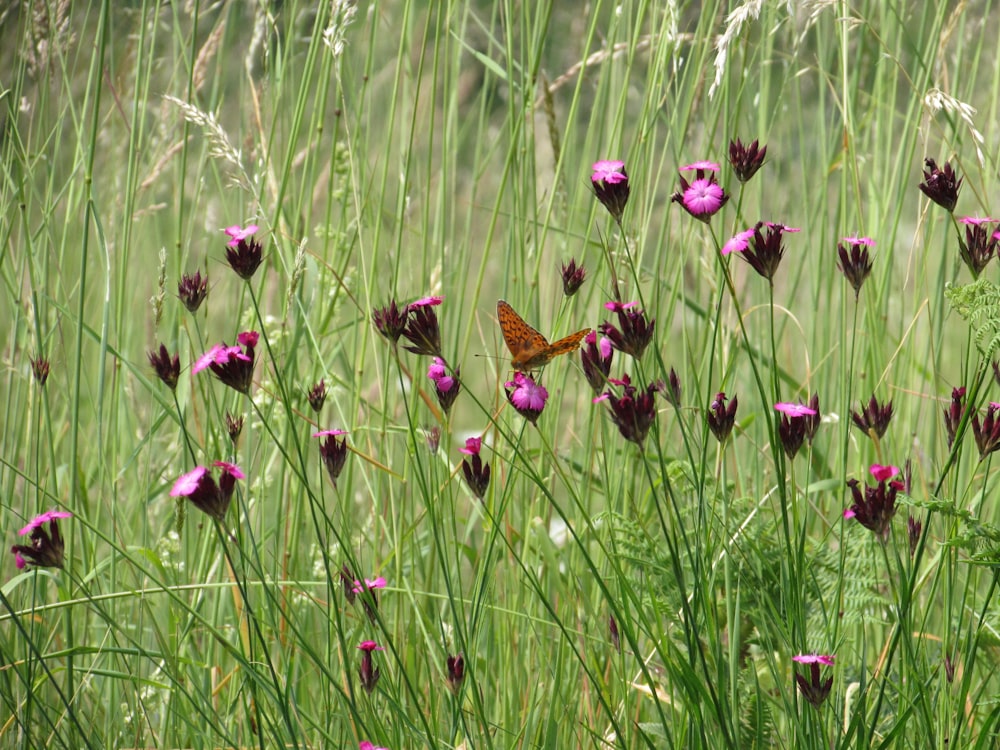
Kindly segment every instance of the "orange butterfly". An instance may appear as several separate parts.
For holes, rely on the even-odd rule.
[[[525,372],[542,367],[556,356],[574,351],[579,347],[581,341],[592,329],[587,328],[572,334],[551,344],[540,333],[525,322],[505,300],[499,300],[497,304],[497,316],[505,342],[512,355],[512,367],[516,370]]]

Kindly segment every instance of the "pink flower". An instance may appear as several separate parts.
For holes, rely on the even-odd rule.
[[[185,497],[189,496],[197,489],[202,478],[208,471],[206,467],[199,466],[189,472],[182,475],[176,480],[174,485],[170,492],[170,497]]]
[[[750,228],[737,234],[727,241],[724,245],[721,252],[724,256],[736,252],[744,252],[749,246],[749,242],[754,236],[754,228]]]
[[[785,225],[779,222],[773,222],[767,221],[762,223],[769,228],[778,230],[783,233],[797,233],[801,231],[801,228],[796,228]]]
[[[481,450],[482,439],[478,437],[471,437],[466,440],[465,447],[460,449],[460,452],[467,455],[479,455]]]
[[[384,647],[379,646],[376,641],[363,641],[357,648],[367,653],[377,650],[384,650]]]
[[[900,473],[899,467],[888,465],[872,464],[869,469],[871,474],[875,480],[880,482],[889,480],[894,476]]]
[[[515,389],[509,394],[511,402],[518,410],[528,410],[539,412],[543,409],[548,397],[547,390],[530,377],[518,372],[512,381],[505,383],[506,387]]]
[[[857,246],[872,247],[876,244],[873,239],[866,237],[861,237],[853,236],[851,237],[847,237],[841,238],[841,241],[852,246]]]
[[[835,655],[805,654],[801,654],[792,657],[792,660],[799,663],[808,664],[816,663],[831,666],[834,664]]]
[[[348,434],[348,431],[344,430],[324,430],[318,432],[312,433],[312,437],[339,436]]]
[[[231,240],[227,243],[229,247],[234,247],[238,246],[239,242],[249,237],[258,231],[259,226],[250,224],[245,229],[237,225],[230,226],[224,230],[226,234],[230,236]]]
[[[983,224],[992,223],[999,221],[998,219],[990,218],[970,217],[966,216],[959,219],[959,223],[976,226]]]
[[[71,512],[53,510],[45,512],[35,517],[23,528],[19,531],[19,535],[25,536],[33,531],[33,530],[54,519],[73,517]]]
[[[695,218],[709,217],[719,211],[724,204],[726,196],[724,190],[714,180],[706,179],[696,179],[682,192],[680,200],[683,207]]]
[[[380,576],[373,580],[365,579],[363,588],[360,581],[356,580],[353,583],[352,591],[356,594],[364,593],[362,591],[380,588],[384,588],[386,585],[386,580]]]
[[[435,382],[438,391],[445,393],[451,390],[455,382],[453,377],[448,375],[445,362],[441,357],[434,357],[432,363],[428,368],[428,378]]]
[[[678,171],[682,172],[687,171],[709,171],[716,172],[720,170],[719,164],[706,160],[702,160],[691,164],[680,167]]]
[[[407,310],[409,311],[426,306],[437,306],[443,303],[443,296],[425,296],[411,303],[407,306]]]
[[[591,178],[593,183],[602,182],[614,184],[627,180],[627,176],[624,172],[624,162],[616,160],[603,160],[594,163],[592,167],[593,172]]]
[[[259,338],[259,333],[255,331],[247,331],[239,334],[237,338],[239,344],[243,346],[255,347],[257,345]]]
[[[790,417],[801,417],[815,415],[817,411],[801,404],[779,402],[774,405],[774,409]]]
[[[387,750],[387,748],[377,747],[369,741],[366,740],[359,743],[359,750]]]
[[[236,464],[224,461],[214,461],[213,466],[220,468],[227,472],[237,479],[246,479],[244,472]]]
[[[639,304],[638,301],[632,301],[625,303],[614,301],[610,301],[603,304],[606,309],[613,312],[618,312],[626,310]]]

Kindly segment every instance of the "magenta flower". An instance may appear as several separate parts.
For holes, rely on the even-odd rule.
[[[239,467],[229,462],[217,461],[212,465],[222,469],[218,484],[206,467],[199,466],[178,478],[170,492],[171,497],[186,498],[197,508],[211,517],[223,521],[228,510],[237,479],[245,479],[245,475]]]
[[[359,750],[387,750],[387,748],[380,747],[376,747],[372,742],[365,740],[359,743]]]
[[[243,229],[238,225],[234,225],[227,228],[223,231],[232,239],[227,243],[229,247],[237,247],[241,241],[246,239],[258,231],[259,227],[252,224]]]
[[[940,169],[933,158],[925,158],[925,164],[926,168],[923,173],[924,181],[919,184],[920,190],[933,201],[950,212],[954,210],[963,178],[959,178],[947,160]]]
[[[737,396],[732,397],[730,404],[726,406],[727,397],[724,392],[717,393],[706,414],[707,424],[719,443],[725,443],[731,432],[735,423],[735,416],[738,404]]]
[[[461,453],[472,456],[475,456],[480,454],[482,443],[482,439],[479,437],[471,437],[467,439],[464,448],[459,449]]]
[[[35,567],[47,567],[62,568],[64,563],[64,542],[58,527],[58,519],[72,518],[72,512],[52,510],[37,515],[18,532],[20,536],[30,535],[30,544],[26,545],[14,544],[10,549],[15,559],[15,564],[18,569],[23,569],[29,564]],[[44,525],[48,522],[48,530]]]
[[[482,444],[482,439],[478,437],[471,437],[466,440],[465,447],[459,451],[471,458],[462,460],[462,466],[463,474],[467,484],[472,492],[478,499],[482,500],[488,488],[491,474],[491,469],[488,463],[484,463],[480,455]]]
[[[434,383],[437,399],[443,411],[447,414],[459,394],[459,368],[455,367],[455,376],[448,375],[447,364],[442,357],[434,357],[427,374],[429,379]]]
[[[755,228],[750,228],[738,233],[727,241],[723,246],[721,253],[727,255],[736,252],[744,252],[749,246],[749,242],[754,237]]]
[[[591,178],[593,183],[603,182],[612,184],[616,184],[627,180],[623,161],[615,160],[603,160],[594,163],[592,167],[593,172]]]
[[[799,229],[772,222],[758,222],[755,226],[748,248],[741,252],[741,256],[758,274],[773,283],[773,279],[784,255],[783,234],[799,232]],[[766,232],[761,231],[766,227]]]
[[[369,695],[374,689],[380,677],[380,670],[374,667],[372,661],[372,651],[385,650],[374,641],[363,641],[357,648],[362,651],[362,660],[359,670],[359,676],[362,686]]]
[[[407,307],[407,312],[411,312],[421,307],[430,306],[437,306],[442,304],[443,300],[443,296],[425,296],[410,303]]]
[[[356,594],[358,594],[375,589],[386,587],[386,581],[384,577],[380,576],[373,580],[366,579],[365,577],[363,586],[359,580],[354,580],[352,590]]]
[[[989,218],[963,217],[958,222],[965,225],[965,239],[959,238],[960,257],[973,275],[976,280],[989,263],[998,252],[998,238],[991,230],[991,224],[995,224],[998,220]]]
[[[774,405],[775,410],[792,418],[815,415],[817,411],[802,404],[779,402]]]
[[[592,177],[592,187],[598,200],[605,207],[620,226],[624,210],[627,204],[630,193],[629,181],[624,162],[615,160],[605,160],[594,163]]]
[[[891,522],[896,512],[895,501],[901,483],[895,482],[887,483],[885,479],[880,479],[877,486],[865,485],[862,493],[860,482],[852,478],[847,483],[851,491],[854,502],[843,514],[844,519],[856,518],[860,524],[874,533],[881,543],[885,544],[891,529]]]
[[[809,679],[800,674],[796,673],[795,678],[801,693],[806,700],[816,708],[819,708],[829,695],[833,680],[832,676],[825,681],[821,679],[820,665],[833,666],[835,655],[803,654],[792,657],[793,661],[809,665],[810,669],[810,675]]]
[[[377,620],[378,598],[376,590],[385,587],[386,583],[385,579],[380,576],[373,580],[365,579],[363,584],[356,579],[352,583],[350,600],[353,602],[355,596],[361,596],[361,601],[363,609],[370,622],[375,623]]]
[[[623,389],[622,396],[616,396],[609,390],[593,402],[608,401],[611,411],[611,417],[623,438],[641,446],[657,415],[654,395],[658,389],[657,384],[651,384],[641,391],[631,384],[630,379],[627,374],[621,379],[609,379],[609,383]]]
[[[630,310],[639,303],[633,302],[624,303],[611,301],[604,304],[605,308],[617,314],[619,328],[606,321],[600,324],[599,329],[604,336],[611,342],[612,347],[639,360],[646,349],[652,341],[655,328],[655,319],[647,319],[644,310]]]
[[[337,480],[345,466],[348,450],[345,439],[340,437],[349,433],[343,430],[326,430],[313,433],[312,437],[325,438],[320,444],[321,458],[333,485],[337,487]]]
[[[875,245],[874,240],[866,237],[844,237],[838,245],[838,253],[839,259],[837,266],[854,289],[857,301],[862,286],[872,270],[873,261],[868,250]]]
[[[680,177],[680,190],[672,194],[671,201],[679,203],[693,218],[706,222],[725,205],[729,197],[723,188],[717,183],[715,173],[720,169],[717,164],[707,161],[701,161],[681,167],[679,172],[695,170],[695,179],[689,183],[684,176]]]
[[[192,369],[193,375],[207,368],[224,384],[243,394],[249,394],[254,368],[254,349],[258,341],[259,334],[254,331],[239,333],[238,340],[242,346],[215,345],[197,360]]]
[[[244,229],[234,225],[224,230],[231,239],[227,244],[226,257],[227,261],[236,274],[248,282],[253,276],[262,261],[262,245],[252,236],[259,228],[255,225],[250,225]]]
[[[900,473],[899,467],[888,465],[873,464],[868,468],[873,478],[877,481],[887,481],[896,475]]]
[[[433,308],[437,303],[418,300],[421,305],[411,304],[408,308],[408,321],[401,335],[409,341],[411,345],[403,347],[408,351],[420,355],[426,355],[434,357],[442,357],[441,348],[440,328],[437,316]],[[438,298],[425,298],[429,299],[440,299]]]
[[[606,385],[612,363],[613,351],[610,339],[603,335],[598,343],[596,331],[592,331],[584,337],[584,345],[581,349],[581,362],[583,370],[589,384],[595,393],[599,393]]]
[[[505,388],[508,400],[520,414],[534,424],[540,416],[548,398],[548,393],[546,389],[535,381],[532,377],[521,372],[516,372],[513,380],[505,383]]]

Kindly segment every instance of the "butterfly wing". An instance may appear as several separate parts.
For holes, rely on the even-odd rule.
[[[505,342],[512,355],[512,366],[518,370],[530,369],[529,365],[538,354],[547,350],[549,346],[548,342],[543,335],[526,323],[510,305],[505,300],[499,300],[497,304],[497,316]],[[530,367],[536,367],[540,365],[534,364]]]
[[[548,347],[549,359],[556,356],[572,352],[578,348],[582,341],[591,330],[590,328],[586,328],[556,341]]]

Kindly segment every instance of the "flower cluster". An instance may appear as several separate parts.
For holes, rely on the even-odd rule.
[[[224,229],[225,233],[231,238],[227,244],[226,259],[233,271],[244,280],[248,281],[252,278],[262,261],[262,246],[253,235],[258,231],[259,227],[255,225],[249,225],[245,228],[235,225]]]
[[[608,383],[622,389],[621,395],[617,395],[610,389],[600,396],[594,399],[594,402],[607,401],[610,407],[611,419],[618,428],[622,437],[641,446],[655,420],[656,414],[655,393],[661,389],[658,384],[650,384],[642,391],[632,385],[629,377],[626,373],[621,379],[610,378]]]
[[[608,322],[602,323],[599,327],[601,332],[610,342],[614,348],[639,360],[652,340],[655,327],[655,320],[647,320],[645,313],[641,310],[633,309],[637,306],[638,302],[623,303],[614,301],[610,301],[604,304],[604,308],[617,314],[619,328]]]
[[[489,486],[491,471],[489,464],[483,462],[480,456],[482,442],[482,438],[474,437],[466,440],[465,447],[459,450],[470,458],[462,460],[463,474],[467,484],[472,492],[478,499],[482,500]]]
[[[819,708],[828,697],[833,681],[833,676],[829,677],[825,681],[821,679],[820,665],[834,666],[835,655],[805,654],[801,654],[791,657],[794,662],[808,665],[810,669],[809,679],[797,672],[794,676],[802,695],[814,708]]]
[[[856,479],[849,479],[847,484],[851,491],[854,502],[843,514],[845,519],[856,518],[861,525],[873,532],[882,544],[887,541],[891,527],[891,523],[896,511],[895,504],[897,493],[905,488],[902,481],[889,481],[900,471],[898,467],[873,464],[870,468],[870,473],[879,484],[862,486]]]
[[[516,372],[512,381],[505,382],[505,390],[508,401],[518,413],[532,424],[536,424],[546,404],[549,395],[546,389],[532,377],[521,372]]]
[[[610,339],[605,336],[598,340],[596,331],[592,331],[584,337],[584,345],[580,351],[582,368],[588,383],[595,393],[599,393],[605,388],[610,372],[613,356],[613,347]]]
[[[332,484],[336,487],[338,479],[346,463],[348,448],[346,441],[342,436],[348,434],[345,430],[326,430],[313,433],[312,437],[325,438],[320,444],[320,455]]]
[[[727,407],[726,403],[727,397],[724,392],[718,392],[710,405],[706,415],[706,420],[711,431],[719,443],[725,443],[730,434],[735,423],[735,416],[739,400],[734,396]]]
[[[622,218],[630,193],[629,180],[625,168],[624,162],[616,160],[602,160],[593,164],[591,180],[593,189],[596,196],[601,203],[609,212],[620,226]]]
[[[442,357],[434,357],[432,363],[428,369],[427,375],[434,385],[436,397],[443,411],[447,414],[457,398],[460,388],[460,382],[459,378],[460,368],[456,367],[453,375],[448,372],[447,364]]]
[[[860,294],[860,290],[871,271],[873,264],[873,260],[870,256],[869,249],[875,245],[874,240],[866,237],[844,237],[838,245],[838,262],[837,267],[852,286],[857,300]]]
[[[779,438],[786,455],[790,460],[795,458],[803,442],[807,439],[811,442],[819,425],[818,396],[814,396],[816,407],[799,404],[779,402],[773,406],[780,413],[779,430]]]
[[[1000,232],[994,232],[993,227],[999,222],[995,218],[963,217],[958,221],[965,226],[965,238],[959,237],[959,249],[961,258],[972,274],[974,279],[978,279],[989,263],[997,254]]]
[[[679,203],[686,212],[694,218],[707,223],[729,200],[729,194],[717,183],[716,174],[720,168],[718,164],[705,160],[678,168],[680,172],[695,171],[695,179],[689,183],[684,176],[680,176],[680,190],[671,195],[671,201]]]

